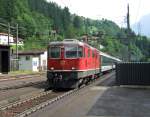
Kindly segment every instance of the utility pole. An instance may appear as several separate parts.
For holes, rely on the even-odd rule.
[[[129,32],[130,30],[130,13],[129,9],[129,5],[128,3],[127,10],[127,28]]]
[[[16,60],[18,60],[18,23],[16,26]]]
[[[87,19],[84,19],[85,31],[85,38],[84,40],[87,44],[88,42],[88,30],[87,23]]]
[[[8,23],[8,47],[10,43],[10,23]]]
[[[128,46],[128,60],[130,63],[131,59],[131,50],[130,45],[131,47],[131,43],[130,40],[131,42],[130,36],[131,32],[130,34],[131,31],[130,26],[130,16],[129,5],[128,3],[127,10],[127,39],[128,37],[127,41],[129,45]]]
[[[85,19],[85,30],[87,36],[88,34],[87,23],[87,19]]]
[[[52,30],[50,35],[52,36],[54,41],[58,40],[56,39],[56,35],[57,33],[55,29],[53,30]]]

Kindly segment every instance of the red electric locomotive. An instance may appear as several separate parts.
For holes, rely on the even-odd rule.
[[[51,88],[75,88],[80,86],[84,83],[88,83],[90,80],[96,76],[98,76],[100,72],[100,61],[99,51],[96,49],[83,42],[73,39],[65,39],[64,41],[58,42],[51,42],[48,47],[48,62],[47,75],[47,79]]]

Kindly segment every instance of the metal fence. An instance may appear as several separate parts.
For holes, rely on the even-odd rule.
[[[18,71],[19,69],[19,60],[17,59],[11,59],[10,62],[10,71]]]
[[[116,83],[119,85],[150,85],[150,62],[148,63],[144,62],[140,62],[138,63],[117,63],[116,66]]]

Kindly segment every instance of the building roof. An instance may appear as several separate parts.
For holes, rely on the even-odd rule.
[[[7,36],[8,36],[8,33],[4,33],[0,32],[0,35]],[[14,36],[10,34],[11,38],[12,37]]]
[[[18,38],[19,43],[20,42],[23,42],[24,39],[20,38]],[[16,40],[18,39],[14,38],[14,42],[18,41]]]
[[[43,53],[47,50],[30,50],[26,51],[20,51],[19,50],[18,55],[36,55],[45,54]]]

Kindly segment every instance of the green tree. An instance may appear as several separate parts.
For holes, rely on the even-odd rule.
[[[73,26],[78,29],[81,28],[81,20],[79,16],[75,16],[73,20]]]

